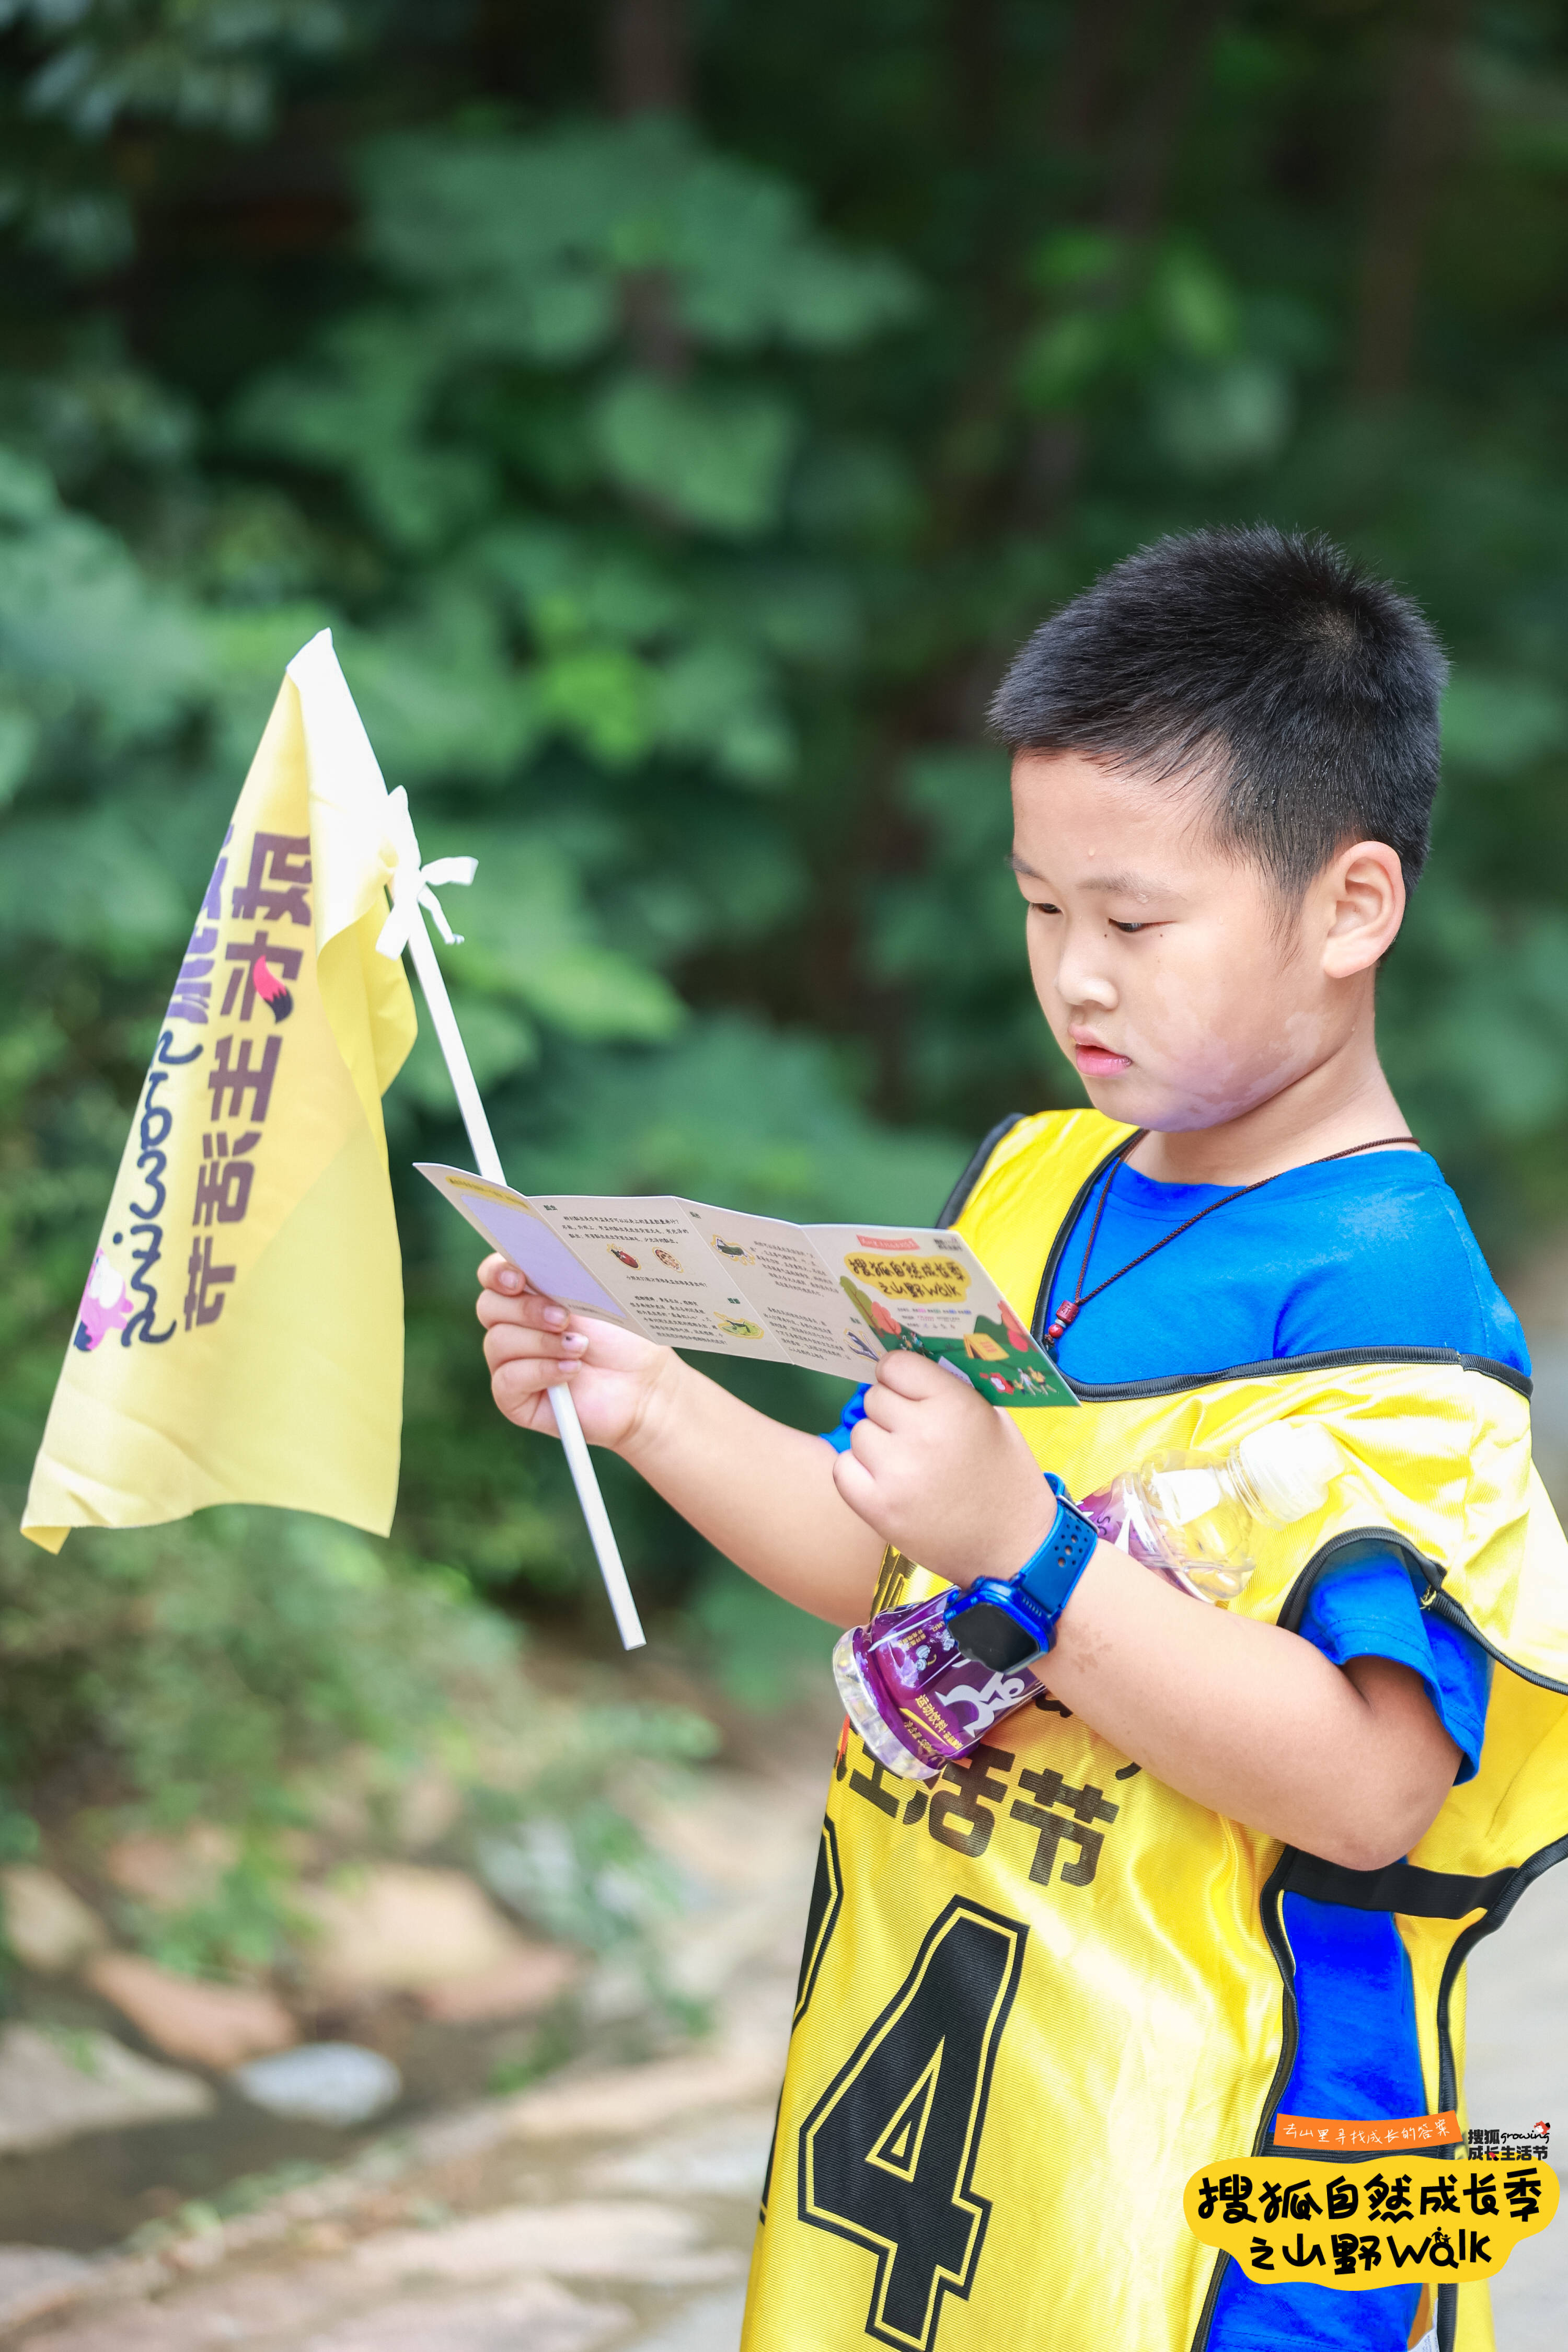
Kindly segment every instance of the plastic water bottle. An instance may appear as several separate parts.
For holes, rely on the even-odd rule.
[[[1219,1458],[1167,1451],[1121,1475],[1077,1506],[1104,1538],[1191,1597],[1212,1603],[1232,1599],[1244,1588],[1256,1565],[1252,1556],[1258,1533],[1321,1510],[1345,1462],[1332,1433],[1316,1422],[1267,1423]],[[880,1613],[868,1626],[847,1629],[834,1647],[834,1674],[851,1724],[871,1753],[901,1777],[928,1780],[983,1740],[995,1722],[1046,1689],[1040,1659],[997,1670],[963,1650],[948,1619],[956,1592],[948,1591]]]
[[[1217,1460],[1179,1452],[1158,1453],[1078,1505],[1103,1537],[1192,1596],[1214,1602],[1233,1599],[1244,1589],[1256,1565],[1253,1554],[1258,1533],[1310,1516],[1323,1507],[1333,1481],[1344,1465],[1341,1449],[1331,1433],[1318,1421],[1282,1421],[1265,1425],[1245,1436],[1229,1454]]]

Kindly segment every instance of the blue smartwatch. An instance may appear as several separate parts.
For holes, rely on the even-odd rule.
[[[947,1604],[943,1619],[961,1650],[997,1672],[1013,1671],[1052,1649],[1058,1618],[1101,1538],[1096,1528],[1074,1506],[1056,1475],[1045,1475],[1058,1499],[1058,1510],[1048,1536],[1012,1578],[979,1578],[966,1590],[953,1591]]]

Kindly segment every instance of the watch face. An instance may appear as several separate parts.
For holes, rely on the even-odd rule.
[[[983,1600],[955,1612],[949,1622],[949,1630],[959,1647],[973,1659],[995,1671],[1005,1672],[1020,1666],[1040,1654],[1041,1642],[1004,1610]]]

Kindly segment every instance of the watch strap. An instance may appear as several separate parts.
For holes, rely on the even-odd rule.
[[[1056,1623],[1100,1540],[1098,1531],[1058,1487],[1057,1513],[1048,1535],[1013,1580],[1049,1624],[1054,1643]]]
[[[1011,1671],[1053,1648],[1058,1621],[1100,1538],[1097,1529],[1073,1505],[1057,1477],[1047,1473],[1059,1505],[1048,1536],[1019,1570],[1010,1578],[982,1578],[951,1596],[944,1616],[955,1640],[966,1652],[998,1671]]]

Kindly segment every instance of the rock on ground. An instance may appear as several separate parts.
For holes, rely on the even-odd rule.
[[[297,1892],[297,1906],[314,1920],[318,1934],[305,1958],[311,1988],[326,1997],[347,1998],[372,1992],[409,1991],[485,1977],[512,1962],[524,1944],[474,1881],[459,1871],[399,1864],[379,1864],[358,1870],[336,1883],[303,1887]]]
[[[547,2205],[514,2205],[433,2230],[393,2231],[366,2239],[356,2250],[355,2261],[367,2275],[405,2281],[426,2277],[468,2282],[540,2273],[557,2278],[628,2279],[656,2284],[679,2284],[724,2274],[735,2266],[728,2252],[694,2251],[701,2228],[694,2215],[665,2203],[604,2200]]]
[[[745,2296],[744,2284],[739,2284],[701,2298],[680,2312],[674,2320],[637,2339],[626,2352],[737,2352],[743,2317]]]
[[[55,2248],[0,2245],[0,2328],[7,2328],[47,2310],[81,2287],[90,2275],[90,2264],[82,2258]]]
[[[145,2038],[168,2055],[220,2072],[293,2044],[300,2031],[287,2009],[269,1990],[258,1988],[210,1984],[177,1975],[138,1955],[117,1952],[101,1954],[83,1971],[88,1984],[131,2020]]]
[[[773,2109],[756,2106],[692,2128],[664,2135],[634,2148],[589,2163],[582,2176],[583,2186],[592,2191],[752,2198],[759,2196],[773,2132]]]
[[[361,2124],[395,2103],[404,2088],[398,2068],[382,2053],[348,2042],[317,2042],[262,2058],[235,2070],[229,2078],[247,2098],[272,2114],[313,2121],[340,2129]]]
[[[478,1973],[425,1986],[416,1996],[421,2011],[433,2021],[449,2024],[484,2024],[531,2015],[551,2005],[581,1973],[578,1958],[563,1948],[518,1940],[512,1951],[499,1963]]]
[[[7,1945],[22,1965],[42,1974],[60,1973],[75,1967],[108,1941],[103,1925],[90,1908],[52,1872],[33,1864],[16,1864],[0,1872],[0,1903]]]
[[[756,1783],[745,1793],[754,1815],[777,1808],[800,1825],[786,1863],[795,1891],[790,1916],[764,1940],[759,1896],[773,1893],[786,1861],[774,1836],[754,1840],[756,1878],[746,1884],[739,1836],[726,1846],[727,1889],[707,1899],[705,1916],[717,1929],[737,1906],[746,1909],[746,1931],[722,1939],[740,1958],[721,1993],[714,2039],[643,2064],[591,2069],[417,2124],[323,2179],[282,2192],[268,2208],[184,2236],[162,2252],[105,2259],[71,2305],[0,2332],[26,2352],[209,2352],[226,2344],[268,2352],[735,2352],[746,2270],[791,2012],[823,1773],[814,1759],[809,1790]]]
[[[238,1859],[239,1844],[232,1832],[216,1823],[199,1822],[175,1837],[142,1832],[121,1839],[110,1847],[104,1860],[107,1875],[122,1892],[159,1911],[176,1911],[211,1897],[225,1874]]]
[[[0,2034],[0,2154],[45,2147],[84,2133],[205,2114],[214,2105],[213,2093],[197,2078],[150,2062],[101,2032],[10,2024]]]

